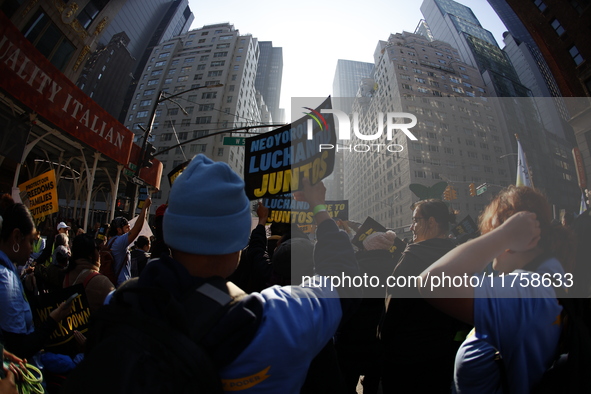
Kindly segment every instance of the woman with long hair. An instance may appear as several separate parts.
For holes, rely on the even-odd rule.
[[[20,358],[29,359],[41,349],[44,343],[58,326],[58,322],[69,314],[71,307],[71,303],[63,303],[49,314],[49,318],[44,323],[37,327],[33,326],[33,315],[29,304],[25,296],[23,287],[19,276],[16,270],[16,266],[25,263],[31,254],[33,241],[36,230],[32,217],[28,210],[23,204],[14,202],[10,195],[6,194],[0,197],[0,326],[4,339],[6,348]]]
[[[574,255],[574,238],[568,228],[552,223],[551,207],[543,194],[533,188],[510,186],[499,193],[485,209],[480,218],[481,236],[457,247],[425,270],[421,275],[424,283],[419,290],[433,305],[452,316],[474,325],[474,331],[462,345],[457,353],[454,377],[455,392],[495,392],[506,386],[511,393],[527,393],[539,382],[545,370],[550,367],[556,352],[562,327],[560,319],[562,308],[557,301],[554,285],[572,286],[571,265]],[[491,260],[498,275],[481,273]],[[503,365],[495,361],[497,351],[503,359]]]

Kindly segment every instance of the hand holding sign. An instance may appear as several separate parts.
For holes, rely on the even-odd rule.
[[[298,201],[306,201],[314,211],[316,223],[319,225],[322,222],[330,218],[326,210],[326,205],[322,210],[317,210],[317,207],[325,205],[325,199],[326,189],[324,185],[321,181],[312,186],[308,178],[304,178],[302,182],[303,190],[294,193],[294,198]]]

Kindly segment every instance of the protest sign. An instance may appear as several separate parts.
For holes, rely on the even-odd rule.
[[[48,351],[55,353],[71,355],[72,356],[79,352],[76,342],[73,336],[74,330],[84,333],[88,330],[88,325],[90,314],[90,307],[85,292],[83,284],[82,283],[62,289],[41,294],[31,303],[33,313],[36,324],[41,324],[51,317],[49,317],[50,312],[56,308],[70,296],[77,293],[78,295],[72,302],[72,306],[71,313],[65,318],[58,322],[58,326],[52,334],[44,347]]]
[[[358,230],[355,237],[350,241],[355,245],[361,249],[363,249],[363,241],[366,237],[375,232],[386,232],[387,230],[385,227],[369,216],[363,223]]]
[[[21,198],[23,202],[29,209],[34,219],[40,219],[52,213],[58,212],[59,210],[57,191],[56,176],[54,170],[50,170],[17,186],[22,194]]]
[[[190,160],[187,161],[177,166],[172,170],[168,173],[167,177],[169,181],[169,184],[171,187],[177,177],[181,174],[190,162]]]
[[[456,237],[460,236],[464,234],[470,234],[468,235],[476,234],[478,230],[478,227],[475,222],[468,214],[460,223],[451,230],[452,234]]]
[[[293,123],[270,132],[246,139],[245,152],[245,189],[247,196],[251,200],[293,192],[301,189],[301,182],[303,178],[308,178],[313,185],[332,173],[334,166],[335,150],[320,150],[320,144],[336,144],[336,137],[333,116],[324,117],[320,114],[321,109],[331,109],[331,101],[329,96],[316,110],[308,108],[309,114]]]
[[[300,225],[309,225],[314,223],[314,216],[312,210],[307,202],[303,201],[297,201],[293,199],[291,194],[287,194],[276,198],[264,198],[262,202],[269,210],[269,215],[267,223],[290,223]],[[325,203],[329,215],[333,218],[337,218],[343,220],[348,220],[348,200],[330,200]]]

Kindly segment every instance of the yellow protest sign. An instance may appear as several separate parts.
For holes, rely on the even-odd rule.
[[[28,198],[28,204],[24,201],[28,207],[34,219],[39,219],[49,214],[57,212],[59,211],[56,183],[56,176],[54,170],[50,170],[17,186],[22,193],[25,193]]]

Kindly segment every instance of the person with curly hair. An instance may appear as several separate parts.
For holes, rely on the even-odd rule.
[[[455,248],[426,269],[421,276],[426,285],[419,288],[420,293],[433,305],[452,316],[474,325],[475,329],[462,345],[456,356],[453,392],[461,393],[484,392],[501,392],[503,386],[515,393],[528,393],[539,383],[543,374],[551,365],[556,353],[562,329],[561,318],[562,306],[558,303],[553,285],[539,286],[541,277],[560,278],[563,285],[569,286],[569,274],[574,255],[574,237],[568,228],[552,222],[552,209],[545,196],[534,188],[510,186],[499,193],[485,209],[480,218],[481,236]],[[481,273],[491,260],[498,276]],[[429,285],[446,277],[452,278],[454,284],[441,282],[439,287]],[[503,365],[495,361],[495,356],[503,359]],[[516,274],[520,283],[510,281]]]

